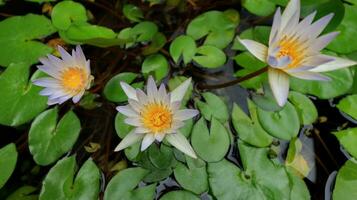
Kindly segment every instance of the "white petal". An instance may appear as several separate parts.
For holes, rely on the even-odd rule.
[[[291,62],[292,61],[290,57],[291,56],[284,56],[278,59],[277,59],[273,56],[269,56],[268,59],[268,63],[271,67],[278,68],[282,68],[288,66]]]
[[[269,45],[270,45],[274,42],[276,37],[277,37],[278,33],[281,23],[281,11],[280,6],[276,11],[274,15],[273,22],[269,38]]]
[[[156,84],[152,76],[150,75],[147,82],[147,93],[149,100],[150,101],[154,101],[154,100],[157,95],[157,91],[158,93],[157,89]]]
[[[128,106],[118,106],[116,107],[117,111],[121,113],[126,116],[131,117],[137,117],[139,116],[137,112],[134,111],[131,107],[127,105]]]
[[[306,27],[310,26],[317,12],[315,10],[314,12],[310,14],[301,21],[296,27],[295,31],[303,33],[304,31],[301,30],[305,30]]]
[[[268,49],[265,45],[258,42],[256,42],[252,40],[246,39],[242,39],[238,38],[242,45],[251,53],[257,58],[262,61],[265,62],[266,62],[266,60]]]
[[[38,93],[42,96],[48,96],[54,93],[57,89],[51,88],[46,88],[42,90]]]
[[[179,110],[175,112],[173,118],[174,116],[174,119],[182,120],[182,121],[190,119],[199,114],[198,110],[192,109],[186,109],[182,110]]]
[[[180,107],[181,105],[181,101],[174,101],[176,102],[172,102],[171,105],[171,111],[173,112],[177,111]]]
[[[161,84],[158,92],[158,97],[156,99],[160,101],[158,102],[161,102],[166,105],[167,105],[171,102],[169,102],[170,100],[169,96],[166,91],[165,85],[163,84]]]
[[[134,131],[135,133],[142,134],[150,132],[150,130],[143,127],[137,127]]]
[[[192,157],[193,158],[197,158],[197,157],[194,151],[186,138],[182,134],[178,132],[178,133],[167,134],[166,137],[167,141],[172,145],[182,152]]]
[[[60,46],[58,46],[58,51],[59,51],[64,62],[69,65],[74,64],[74,60],[72,56],[64,49]]]
[[[170,102],[172,103],[178,101],[176,102],[181,102],[185,94],[191,83],[191,77],[189,78],[182,83],[171,92]]]
[[[343,68],[352,66],[357,65],[357,62],[355,61],[343,58],[331,56],[328,56],[333,59],[334,59],[333,61],[317,66],[319,67],[314,68],[311,70],[309,71],[316,72],[322,72],[331,71]]]
[[[124,82],[120,82],[120,84],[123,90],[129,99],[133,99],[137,101],[138,101],[136,94],[136,90],[131,86],[128,84]]]
[[[283,30],[286,26],[290,25],[287,23],[292,19],[290,18],[294,17],[295,13],[300,13],[300,0],[290,0],[285,9],[283,12],[281,19],[281,25],[280,30]],[[299,18],[299,16],[296,17]]]
[[[318,52],[320,51],[328,45],[339,33],[340,32],[333,32],[326,34],[317,38],[317,39],[313,41],[313,43],[310,47],[311,50],[314,51]]]
[[[148,97],[142,90],[138,89],[136,89],[136,94],[139,104],[143,105],[147,104],[149,99],[148,98]]]
[[[133,110],[137,112],[137,113],[141,113],[142,105],[137,101],[132,99],[128,99],[129,104]]]
[[[289,92],[289,79],[288,75],[280,70],[272,68],[270,68],[268,69],[268,73],[269,83],[271,88],[274,96],[279,106],[283,106],[286,103],[288,94]]]
[[[321,18],[315,22],[308,28],[306,30],[305,35],[310,38],[313,39],[314,39],[322,33],[322,32],[328,24],[334,15],[334,13],[331,13]]]
[[[298,78],[308,80],[326,81],[330,81],[332,79],[327,76],[322,75],[316,72],[304,71],[303,72],[291,73],[289,73],[290,75],[295,77]]]
[[[155,134],[155,139],[159,142],[161,142],[164,138],[166,135],[167,134],[157,133],[159,134]]]
[[[130,132],[127,136],[126,135],[123,139],[118,145],[115,149],[114,151],[119,151],[126,148],[139,141],[145,136],[141,134],[137,134],[132,131],[133,132]]]
[[[33,84],[38,86],[45,87],[57,88],[62,87],[59,84],[58,80],[57,80],[53,78],[45,77],[47,78],[41,78],[34,80],[33,79]]]
[[[314,66],[316,67],[323,64],[330,62],[334,60],[332,57],[321,54],[317,54],[319,55],[315,55],[304,58],[303,62],[301,63],[305,66]]]
[[[78,103],[81,98],[83,95],[85,91],[84,89],[83,91],[82,91],[73,97],[72,101],[74,102],[72,103]]]
[[[81,66],[86,66],[86,62],[87,64],[85,56],[80,46],[81,45],[77,45],[76,47],[76,51],[75,51],[73,56],[75,56],[75,59],[77,63]]]
[[[134,118],[135,117],[131,118],[126,118],[124,121],[126,124],[134,126],[141,126],[142,124],[141,120],[138,118]]]
[[[42,71],[51,76],[55,78],[59,78],[60,77],[60,73],[56,68],[52,66],[42,65],[38,65],[37,68]]]
[[[299,66],[299,67],[284,69],[282,70],[288,73],[295,73],[305,71],[307,71],[314,68],[316,66]]]
[[[141,151],[143,151],[147,149],[155,140],[154,134],[150,133],[149,134],[145,134],[145,136],[142,141],[141,146]]]

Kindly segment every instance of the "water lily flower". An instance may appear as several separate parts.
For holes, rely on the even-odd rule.
[[[126,83],[121,81],[121,86],[128,97],[128,105],[124,106],[118,106],[117,110],[121,113],[126,116],[125,123],[135,127],[119,144],[114,151],[120,151],[141,140],[141,151],[143,151],[149,147],[155,140],[160,142],[165,138],[172,145],[184,153],[196,159],[196,155],[185,136],[180,133],[178,129],[184,125],[184,121],[194,117],[198,114],[198,111],[194,109],[180,109],[181,102],[191,82],[191,78],[188,79],[170,93],[167,93],[164,83],[160,85],[159,89],[157,89],[154,79],[150,76],[147,83],[147,95],[141,89],[135,89]]]
[[[38,69],[44,72],[50,76],[34,80],[33,83],[38,86],[45,87],[41,92],[40,90],[40,95],[44,96],[48,96],[48,105],[61,104],[71,98],[74,103],[77,103],[81,98],[86,90],[89,89],[91,83],[94,78],[91,74],[90,65],[90,61],[86,59],[82,50],[80,46],[76,46],[76,50],[72,50],[72,55],[65,51],[62,47],[58,46],[58,50],[61,55],[61,59],[52,55],[47,55],[49,56],[40,59],[41,65],[37,65]]]
[[[325,34],[321,36],[320,35],[329,22],[333,18],[333,13],[325,16],[314,22],[312,22],[317,12],[314,12],[299,22],[300,12],[300,0],[291,0],[282,14],[279,7],[274,16],[272,27],[269,39],[269,47],[255,41],[246,39],[239,39],[242,44],[256,57],[260,60],[268,64],[268,77],[270,86],[277,102],[281,107],[286,103],[289,90],[289,75],[302,79],[326,81],[331,79],[319,73],[338,69],[349,66],[356,65],[356,62],[347,59],[321,54],[320,51],[330,43],[338,34],[338,32],[333,32]]]

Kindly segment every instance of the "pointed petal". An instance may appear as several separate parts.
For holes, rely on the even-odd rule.
[[[140,113],[142,108],[142,105],[137,101],[132,99],[128,99],[128,102],[131,108],[138,113]]]
[[[285,9],[283,12],[281,22],[280,30],[283,30],[286,26],[290,25],[288,23],[294,15],[298,18],[300,17],[298,16],[296,16],[295,13],[300,13],[300,0],[290,0]]]
[[[144,105],[148,103],[148,97],[142,90],[138,89],[136,89],[136,94],[138,101],[141,105]]]
[[[158,102],[161,102],[166,105],[169,105],[170,104],[169,100],[170,102],[170,98],[167,92],[166,91],[165,85],[163,84],[161,84],[159,88],[158,95],[156,98],[158,100],[160,101]]]
[[[83,91],[82,91],[76,95],[72,98],[73,103],[78,103],[83,95],[85,91],[84,89]]]
[[[179,110],[175,112],[173,118],[174,116],[174,119],[180,120],[182,121],[190,119],[199,114],[198,110],[192,109],[185,109],[183,110]]]
[[[142,134],[150,132],[150,130],[143,127],[137,127],[134,131],[135,133]]]
[[[265,62],[266,62],[266,60],[268,49],[264,44],[259,43],[252,40],[246,39],[242,39],[238,38],[242,45],[246,47],[245,48],[257,58],[262,61]]]
[[[155,138],[158,142],[162,142],[162,141],[166,135],[167,134],[158,133],[160,134],[155,134]]]
[[[303,63],[304,66],[314,66],[316,67],[323,64],[330,62],[334,60],[334,58],[321,54],[316,55],[310,56],[305,58],[302,63]]]
[[[60,53],[63,61],[68,64],[73,64],[73,60],[74,61],[72,56],[64,49],[60,46],[58,46],[58,50]]]
[[[44,78],[40,78],[32,81],[34,85],[40,86],[42,87],[46,87],[57,88],[61,87],[58,80],[54,79],[55,78],[46,77]]]
[[[133,87],[128,84],[124,82],[120,82],[120,84],[123,90],[129,99],[133,99],[137,101],[138,101],[138,99],[136,95],[136,91]]]
[[[274,96],[279,106],[283,106],[286,103],[288,94],[289,92],[289,79],[288,75],[284,72],[280,70],[272,68],[270,68],[268,69],[268,73],[269,83],[271,88]]]
[[[124,149],[132,145],[141,140],[144,136],[143,134],[137,134],[132,131],[133,132],[130,132],[127,136],[126,135],[123,139],[118,145],[115,149],[114,151],[119,151]]]
[[[141,151],[143,151],[147,149],[155,140],[154,134],[150,133],[149,134],[145,134],[145,136],[142,141],[141,146]]]
[[[305,71],[307,71],[311,69],[315,68],[315,66],[300,66],[298,67],[286,69],[283,69],[283,71],[285,71],[287,73],[295,73]]]
[[[331,71],[343,68],[352,66],[357,65],[357,62],[355,61],[344,58],[336,57],[332,56],[328,56],[333,59],[333,61],[320,65],[317,67],[310,70],[310,71],[315,72],[324,72]]]
[[[337,32],[332,32],[324,35],[320,37],[313,41],[313,43],[310,47],[311,50],[314,51],[318,52],[325,48],[339,33],[339,32],[335,31]]]
[[[176,148],[182,152],[196,159],[197,157],[194,151],[186,138],[182,134],[178,132],[178,133],[167,134],[166,137],[167,141]]]
[[[131,117],[138,117],[138,113],[134,111],[131,107],[127,105],[128,106],[118,106],[117,105],[116,110],[126,116]]]
[[[305,35],[310,38],[313,39],[314,39],[322,33],[322,32],[331,20],[334,15],[334,13],[331,13],[321,18],[315,22],[307,29],[306,30]]]
[[[154,100],[157,95],[158,90],[157,89],[156,84],[152,76],[150,75],[147,82],[147,94],[150,101],[154,101]]]
[[[126,124],[134,126],[141,126],[142,124],[141,120],[138,118],[133,117],[131,118],[126,118],[124,121]]]
[[[302,71],[304,72],[290,73],[289,73],[290,75],[295,77],[298,78],[308,80],[326,81],[330,81],[332,79],[327,76],[325,76],[316,72],[306,71]]]
[[[269,38],[269,45],[271,45],[274,41],[278,34],[279,29],[281,24],[281,11],[280,6],[276,11],[274,15],[273,22]]]
[[[181,102],[185,94],[191,83],[191,77],[189,78],[182,83],[171,92],[171,96],[170,100],[171,104],[173,102],[177,102],[175,101]]]
[[[42,65],[38,65],[37,68],[42,71],[51,76],[57,79],[58,78],[60,77],[60,73],[57,69],[52,66]]]

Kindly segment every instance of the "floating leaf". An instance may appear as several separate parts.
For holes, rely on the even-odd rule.
[[[160,54],[153,54],[155,55],[151,55],[145,59],[142,65],[142,70],[141,68],[142,73],[147,75],[152,73],[153,75],[154,73],[155,80],[159,81],[163,79],[166,75],[167,76],[169,70],[169,66],[168,62],[164,56]]]
[[[171,57],[172,57],[175,63],[179,63],[178,62],[181,57],[182,56],[184,63],[184,64],[188,64],[192,59],[196,53],[197,49],[196,43],[192,37],[184,35],[183,35],[176,37],[172,42],[169,49]]]
[[[26,185],[19,188],[6,198],[6,200],[36,200],[38,199],[38,195],[32,194],[38,189],[35,187]]]
[[[77,116],[71,111],[67,112],[57,124],[58,116],[58,108],[53,108],[42,113],[36,117],[31,126],[29,133],[29,148],[32,155],[36,163],[40,165],[48,165],[54,162],[73,147],[79,135],[81,127],[80,122]]]
[[[47,98],[39,95],[39,91],[43,88],[33,85],[31,81],[36,79],[40,77],[40,72],[38,71],[33,74],[29,81],[29,65],[22,63],[18,64],[11,64],[5,71],[0,74],[0,114],[0,124],[11,126],[17,126],[28,122],[35,117],[44,110],[47,106]]]
[[[81,199],[94,200],[99,198],[100,177],[100,173],[97,167],[93,161],[89,159],[85,162],[79,170],[75,178],[76,166],[76,161],[74,156],[64,158],[58,161],[55,166],[51,168],[43,182],[43,184],[40,195],[39,200],[58,199],[66,199],[70,200]]]
[[[297,174],[288,167],[287,170],[287,174],[288,174],[291,186],[290,199],[293,200],[309,200],[311,199],[308,188],[302,178],[299,177],[298,174]]]
[[[123,72],[125,73],[120,73],[111,78],[106,84],[104,88],[103,93],[106,99],[113,102],[124,102],[128,99],[120,85],[121,80],[122,81],[130,84],[139,76],[137,74],[129,72]]]
[[[148,155],[151,162],[157,169],[166,169],[170,167],[171,166],[174,159],[173,149],[165,145],[160,145],[160,149],[157,145],[151,145],[148,150]]]
[[[246,115],[240,107],[235,104],[234,103],[232,114],[232,120],[233,126],[237,132],[238,134],[240,139],[254,146],[261,147],[265,147],[271,144],[273,140],[273,139],[261,126],[258,120],[257,112],[257,108],[252,101],[248,99],[248,105],[250,116],[250,118]]]
[[[282,110],[274,112],[270,111],[266,111],[262,109],[258,108],[258,117],[261,124],[264,129],[271,135],[280,139],[286,140],[290,140],[298,134],[300,126],[299,117],[294,107],[291,103],[287,102],[283,108]]]
[[[294,78],[292,78],[290,84],[292,89],[301,93],[314,95],[322,99],[328,99],[336,97],[344,94],[349,91],[353,84],[353,75],[349,68],[341,69],[329,72],[323,73],[332,79],[331,81],[315,81],[305,80]]]
[[[333,133],[337,138],[341,144],[353,157],[357,159],[357,145],[356,147],[357,139],[357,128],[348,128],[350,129],[342,130],[337,132],[333,132]]]
[[[250,12],[259,16],[267,16],[271,14],[275,11],[275,4],[269,1],[265,0],[243,0],[242,2],[242,6],[248,10]]]
[[[213,117],[217,119],[222,123],[227,121],[229,117],[228,108],[227,106],[221,98],[214,94],[209,92],[204,92],[206,93],[202,93],[202,95],[206,102],[198,101],[195,102],[202,115],[205,119],[210,121]]]
[[[40,15],[28,14],[24,16],[18,16],[10,17],[0,22],[0,44],[1,48],[0,53],[0,65],[5,67],[10,65],[12,63],[26,62],[30,65],[38,62],[38,58],[46,55],[52,52],[52,48],[37,41],[32,41],[36,39],[41,39],[55,32],[55,28],[52,26],[51,21],[44,16]]]
[[[357,120],[357,94],[353,95],[350,95],[346,97],[345,96],[342,100],[341,99],[337,105],[337,108],[341,111],[347,114],[356,120]]]
[[[295,170],[301,175],[299,176],[305,177],[309,174],[310,170],[310,168],[307,162],[301,153],[302,147],[302,142],[298,139],[300,138],[293,138],[290,142],[288,151],[285,163],[286,163],[286,166],[288,166]]]
[[[15,144],[13,143],[11,143],[5,146],[0,149],[0,164],[1,168],[0,179],[0,188],[2,188],[10,177],[15,168],[17,160],[18,153],[17,153]]]
[[[298,114],[300,121],[300,122],[302,125],[306,125],[314,123],[317,120],[318,114],[317,110],[315,106],[311,100],[306,96],[302,94],[297,92],[291,91],[289,94],[289,100],[294,106]]]
[[[143,19],[143,14],[141,10],[136,6],[132,4],[125,4],[123,7],[123,13],[125,17],[132,21],[137,22],[141,21],[142,17]]]
[[[250,39],[259,42],[263,44],[268,45],[269,37],[271,31],[271,27],[269,26],[255,26],[255,27],[245,30],[240,34],[239,38],[244,39]],[[232,48],[234,50],[240,50],[245,51],[247,50],[240,42],[237,36],[234,40],[234,42]]]
[[[146,42],[151,40],[155,35],[158,31],[158,29],[157,25],[152,22],[148,21],[143,21],[145,22],[141,22],[135,26],[130,30],[130,35],[131,33],[133,38],[134,37],[136,42]]]
[[[357,165],[354,161],[348,160],[342,167],[339,171],[336,178],[335,187],[333,191],[333,197],[331,197],[335,200],[353,200],[357,199],[357,192],[356,188],[357,182]]]
[[[195,195],[190,192],[182,190],[177,190],[179,191],[172,191],[165,194],[159,199],[162,200],[200,200],[200,198],[199,197]]]
[[[53,8],[53,9],[51,13],[51,17],[54,28],[55,27],[59,30],[66,30],[70,27],[72,23],[78,23],[85,22],[88,20],[85,7],[81,4],[73,1],[64,1],[57,3]]]
[[[203,117],[194,125],[192,132],[191,141],[193,148],[198,155],[200,157],[204,160],[208,162],[216,162],[224,158],[228,151],[230,143],[229,133],[226,129],[219,121],[214,118],[212,118],[211,122],[211,126],[209,130]]]
[[[225,64],[226,60],[226,56],[223,51],[216,47],[207,45],[206,45],[199,47],[196,52],[196,54],[193,58],[193,60],[203,67],[210,68],[216,68],[221,66]]]
[[[155,191],[155,184],[153,184],[135,189],[141,180],[148,174],[147,170],[140,168],[129,168],[119,172],[112,178],[108,184],[104,193],[104,200],[120,199],[131,200],[138,200],[136,199],[145,200],[150,200],[154,199]]]
[[[152,40],[149,46],[145,47],[142,52],[143,55],[147,55],[155,53],[159,51],[166,43],[166,39],[165,35],[159,32],[157,33],[156,33],[152,39]]]

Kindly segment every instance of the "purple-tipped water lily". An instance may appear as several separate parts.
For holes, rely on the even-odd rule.
[[[326,81],[330,78],[319,73],[338,69],[350,66],[356,65],[356,62],[347,59],[321,54],[320,51],[330,43],[338,34],[338,32],[332,32],[319,36],[332,18],[332,13],[321,18],[313,22],[316,12],[314,12],[299,22],[300,12],[300,0],[291,0],[282,14],[279,7],[275,14],[269,40],[269,47],[255,41],[240,38],[240,42],[256,57],[269,65],[268,70],[269,83],[273,92],[274,97],[279,105],[282,106],[286,103],[289,90],[289,75],[302,79]]]

